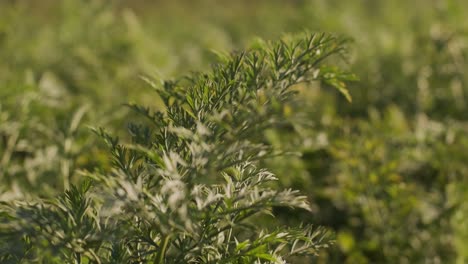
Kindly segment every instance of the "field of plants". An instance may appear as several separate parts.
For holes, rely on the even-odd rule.
[[[464,0],[244,0],[226,1],[204,0],[46,0],[36,1],[0,0],[0,263],[315,263],[320,264],[391,263],[468,264],[468,2]]]

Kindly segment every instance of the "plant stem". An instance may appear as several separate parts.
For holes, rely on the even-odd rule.
[[[162,244],[161,248],[156,257],[156,262],[154,263],[163,264],[164,262],[165,255],[167,248],[168,244],[170,240],[170,236],[168,235],[164,237],[163,236]]]

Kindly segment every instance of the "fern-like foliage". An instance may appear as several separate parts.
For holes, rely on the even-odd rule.
[[[286,263],[291,257],[303,255],[317,255],[321,249],[331,244],[330,236],[325,229],[306,226],[273,228],[260,223],[261,215],[272,215],[272,207],[290,207],[299,210],[310,210],[306,197],[294,190],[278,190],[275,186],[276,176],[267,170],[259,167],[259,162],[269,157],[284,154],[265,143],[262,132],[285,122],[286,104],[291,101],[295,93],[293,86],[305,82],[322,82],[334,86],[348,98],[344,82],[354,77],[324,64],[326,58],[343,53],[345,40],[327,34],[303,34],[272,43],[260,42],[250,50],[226,56],[207,73],[196,73],[175,81],[165,81],[158,84],[147,78],[148,83],[157,91],[165,105],[164,111],[153,111],[149,108],[131,104],[131,108],[147,118],[148,122],[132,123],[128,127],[133,142],[124,144],[101,129],[94,130],[109,145],[113,167],[112,171],[83,173],[93,181],[93,187],[88,180],[82,187],[73,187],[55,201],[12,202],[2,207],[0,218],[0,233],[11,238],[11,243],[0,242],[0,261],[5,262],[16,262],[36,260],[61,263],[65,260],[76,263]]]

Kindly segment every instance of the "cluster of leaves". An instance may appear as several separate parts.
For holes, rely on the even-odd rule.
[[[0,8],[0,45],[1,49],[0,82],[0,151],[1,160],[0,173],[2,200],[9,200],[23,196],[39,194],[44,197],[54,196],[78,181],[76,170],[105,164],[102,151],[104,146],[88,136],[87,129],[83,124],[90,123],[103,125],[112,122],[122,115],[122,111],[115,110],[117,105],[99,103],[104,98],[113,99],[110,95],[121,97],[125,94],[124,90],[113,93],[115,83],[110,80],[115,78],[115,82],[128,83],[123,80],[135,72],[130,72],[127,67],[118,61],[121,57],[132,58],[129,46],[132,39],[116,29],[122,28],[111,22],[115,19],[110,10],[104,10],[101,4],[94,2],[90,5],[66,0],[61,5],[49,7],[57,12],[50,14],[48,24],[35,17],[26,20],[28,11],[24,3],[2,2]],[[83,34],[86,27],[92,27],[99,31],[107,33],[109,37],[101,41],[98,33]],[[103,107],[98,111],[89,111],[96,108],[98,103]],[[115,49],[120,45],[129,48]],[[83,21],[88,21],[87,26],[83,27]]]
[[[283,32],[293,32],[307,28],[320,31],[339,32],[353,37],[355,43],[349,63],[361,80],[352,84],[353,103],[349,104],[332,89],[320,89],[314,85],[298,85],[292,89],[301,93],[274,111],[281,123],[274,129],[259,128],[256,133],[266,136],[254,144],[270,143],[277,149],[288,149],[302,152],[302,157],[280,155],[260,162],[256,167],[267,169],[280,177],[276,184],[306,193],[313,212],[274,207],[275,221],[267,217],[255,219],[273,231],[278,221],[290,224],[305,222],[326,226],[337,233],[337,245],[332,253],[320,255],[320,263],[450,263],[467,261],[468,229],[465,219],[468,215],[466,169],[467,88],[468,24],[465,18],[468,8],[464,0],[441,0],[348,1],[326,0],[290,1],[272,0],[244,1],[170,1],[45,0],[35,3],[28,1],[0,1],[0,154],[0,201],[24,199],[35,200],[34,196],[54,197],[82,179],[76,169],[108,168],[105,147],[94,137],[90,137],[85,124],[105,127],[128,143],[128,138],[120,127],[124,111],[120,104],[129,100],[161,109],[157,96],[142,92],[143,82],[134,82],[140,72],[173,76],[190,69],[202,69],[214,58],[208,49],[227,50],[243,46],[255,36],[271,39]],[[153,148],[143,139],[129,148],[140,153]],[[108,198],[93,199],[97,210]],[[113,255],[119,257],[125,247],[116,246]],[[174,86],[191,86],[186,79]],[[145,131],[144,127],[132,126],[131,131]],[[94,197],[96,192],[92,187],[87,195]],[[191,109],[190,104],[187,100],[182,108]],[[125,119],[138,120],[138,114]],[[177,100],[168,98],[169,106]]]
[[[282,263],[293,256],[314,255],[331,243],[326,229],[307,226],[269,228],[258,224],[259,217],[266,214],[274,215],[271,209],[286,207],[311,211],[306,197],[291,189],[277,190],[274,183],[277,179],[271,172],[258,167],[259,161],[284,154],[274,149],[265,142],[262,131],[284,124],[285,105],[295,93],[291,88],[299,83],[322,82],[334,85],[348,97],[344,82],[355,77],[322,64],[327,57],[344,52],[344,40],[327,34],[307,34],[297,37],[288,37],[276,43],[259,43],[251,50],[227,56],[208,73],[197,73],[180,80],[162,82],[160,86],[148,81],[158,92],[166,107],[164,111],[152,111],[148,108],[133,104],[129,106],[144,116],[150,121],[129,124],[132,143],[121,143],[101,129],[95,130],[111,148],[112,170],[84,174],[91,178],[78,188],[73,186],[56,200],[15,201],[2,207],[1,234],[9,239],[1,241],[1,262],[42,261],[67,261],[81,263]],[[94,188],[90,191],[92,181]]]
[[[435,94],[430,96],[434,102],[451,105],[452,109],[439,110],[435,105],[417,110],[406,108],[407,103],[404,98],[387,106],[383,105],[367,108],[366,113],[348,112],[352,107],[340,107],[339,114],[326,108],[335,103],[333,97],[322,94],[306,93],[310,105],[305,108],[309,117],[323,117],[319,122],[310,122],[294,129],[303,136],[294,138],[291,132],[270,133],[269,138],[276,145],[285,147],[284,141],[292,148],[301,149],[302,158],[276,159],[267,166],[277,173],[294,168],[296,177],[283,180],[284,186],[294,186],[310,193],[310,200],[316,213],[312,223],[328,225],[338,232],[337,239],[340,252],[335,252],[327,261],[333,262],[364,263],[407,263],[432,262],[462,263],[466,261],[466,227],[461,219],[467,213],[464,205],[467,169],[466,163],[467,129],[466,117],[456,110],[456,102],[464,97],[441,96],[436,90],[448,89],[435,81],[428,83]],[[432,74],[440,76],[448,72],[437,70]],[[466,66],[465,57],[458,57],[459,62]],[[303,219],[305,215],[297,215],[297,219]],[[447,58],[445,53],[436,55]],[[459,87],[466,90],[466,84]]]

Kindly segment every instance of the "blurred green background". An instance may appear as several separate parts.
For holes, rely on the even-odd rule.
[[[108,167],[107,151],[100,140],[90,132],[88,126],[102,126],[125,139],[127,121],[135,117],[122,104],[132,102],[157,108],[161,105],[158,97],[141,79],[141,75],[167,79],[206,69],[217,60],[216,53],[244,49],[260,38],[275,39],[286,33],[308,31],[333,32],[353,39],[345,67],[361,79],[350,86],[353,102],[349,103],[337,93],[312,87],[297,87],[302,95],[291,108],[294,114],[308,120],[295,127],[265,131],[265,139],[281,149],[300,151],[303,155],[268,161],[266,165],[278,175],[282,185],[297,188],[308,195],[314,208],[313,217],[277,210],[285,222],[308,222],[326,226],[336,232],[336,246],[320,256],[320,263],[468,263],[468,183],[468,19],[468,3],[464,0],[357,0],[349,1],[327,0],[248,0],[225,1],[61,0],[23,1],[1,0],[0,9],[0,200],[55,196],[71,184],[80,181],[79,170]]]

